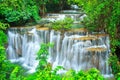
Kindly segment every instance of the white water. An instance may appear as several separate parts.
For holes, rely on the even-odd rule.
[[[83,20],[84,16],[85,17],[87,16],[84,14],[77,14],[79,13],[71,14],[67,14],[63,13],[59,14],[55,13],[57,14],[52,13],[48,13],[50,14],[47,14],[47,16],[41,20],[48,20],[52,22],[54,22],[58,20],[62,20],[66,17],[69,17],[73,19],[74,20],[76,21],[74,22],[79,22]]]
[[[55,32],[57,31],[51,30],[50,33],[46,30],[36,30],[36,28],[25,28],[27,29],[21,28],[10,28],[8,32],[9,41],[8,50],[7,48],[8,58],[13,62],[19,62],[25,67],[30,69],[29,73],[30,72],[34,72],[36,67],[37,67],[38,62],[36,59],[36,54],[40,48],[40,44],[44,42],[44,43],[49,42],[54,43],[54,47],[53,48],[49,48],[49,55],[48,62],[49,62],[53,65],[53,69],[57,66],[59,65],[64,67],[66,70],[73,69],[76,71],[82,70],[86,70],[90,68],[96,68],[104,75],[109,75],[111,74],[111,70],[109,65],[108,64],[108,59],[110,51],[109,38],[108,36],[99,37],[97,40],[76,40],[73,38],[78,38],[83,37],[88,35],[83,33],[79,32],[73,34],[72,32],[66,32],[64,35],[64,37],[62,37],[60,32]],[[104,51],[89,51],[86,49],[93,48],[98,48],[96,47],[106,48],[106,50]]]
[[[73,69],[76,71],[82,70],[86,70],[90,68],[96,68],[105,76],[109,76],[111,75],[111,71],[110,66],[109,67],[107,60],[108,62],[109,52],[110,54],[109,36],[104,36],[100,37],[96,40],[97,39],[89,40],[76,40],[73,38],[80,38],[88,36],[88,33],[84,32],[66,32],[62,37],[60,32],[55,32],[57,31],[51,30],[50,32],[47,30],[38,30],[34,27],[30,28],[10,28],[8,31],[9,42],[7,50],[7,55],[9,60],[13,62],[19,62],[20,64],[28,69],[30,73],[35,72],[35,70],[38,64],[38,62],[36,59],[36,54],[40,48],[40,44],[44,42],[45,43],[49,42],[54,43],[54,47],[53,48],[49,48],[49,55],[48,62],[52,63],[53,69],[57,66],[59,65],[64,67],[66,70]],[[90,51],[87,49],[92,48],[96,48],[98,47],[107,49],[104,51]],[[58,16],[62,18],[61,19],[65,17],[65,15],[61,14]],[[76,20],[75,16],[72,17]],[[97,37],[93,35],[95,34],[92,35],[95,37]],[[70,16],[73,14],[69,15]],[[63,15],[62,17],[60,16]]]
[[[37,68],[38,62],[36,59],[36,54],[40,48],[40,44],[47,41],[48,33],[48,31],[42,31],[44,30],[38,31],[37,32],[35,28],[25,28],[27,29],[21,28],[10,28],[8,32],[9,42],[7,50],[8,58],[11,62],[19,62],[20,64],[28,69],[29,69],[29,71],[30,73],[35,72],[35,71],[36,66]]]
[[[73,38],[83,37],[83,34],[79,35],[81,34],[79,33],[75,35],[70,35],[69,33],[65,34],[63,39],[61,42],[60,37],[60,33],[55,34],[57,33],[55,31],[51,31],[50,38],[50,42],[55,43],[54,49],[51,49],[49,50],[50,54],[49,62],[53,64],[53,68],[54,68],[59,65],[62,66],[64,66],[66,70],[70,69],[74,69],[74,70],[78,71],[82,69],[82,70],[86,70],[90,68],[96,68],[100,70],[102,74],[107,75],[111,74],[111,72],[110,65],[109,67],[107,60],[108,62],[109,52],[110,54],[109,38],[108,36],[100,37],[97,41],[97,42],[96,44],[96,40],[88,40],[84,41],[80,40],[73,40]],[[95,48],[99,47],[106,48],[106,51],[94,51],[94,52],[86,50],[89,48]]]

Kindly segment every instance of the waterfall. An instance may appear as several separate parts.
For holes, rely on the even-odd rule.
[[[48,62],[49,62],[53,65],[53,69],[57,66],[63,66],[66,70],[73,69],[76,71],[82,70],[86,70],[90,68],[97,68],[102,74],[106,75],[110,75],[111,73],[111,69],[107,62],[109,57],[110,49],[109,36],[102,33],[100,34],[94,34],[88,35],[87,32],[81,32],[80,28],[78,32],[67,31],[69,32],[63,33],[65,34],[61,36],[61,33],[57,31],[51,30],[50,32],[47,30],[42,29],[38,29],[34,27],[31,28],[11,28],[8,30],[9,44],[7,49],[8,59],[13,62],[19,62],[23,66],[30,69],[30,72],[34,72],[36,67],[37,67],[38,62],[36,59],[36,54],[40,48],[40,44],[44,42],[44,43],[51,42],[49,43],[54,43],[54,47],[53,48],[49,48],[49,55]]]
[[[10,28],[8,31],[8,37],[9,45],[8,43],[7,53],[8,59],[12,62],[18,62],[23,66],[28,69],[29,69],[30,74],[31,73],[36,71],[35,70],[38,64],[38,60],[37,62],[36,57],[37,55],[36,54],[40,48],[40,44],[44,42],[44,43],[49,41],[47,41],[48,39],[49,31],[43,30],[36,30],[38,29],[31,27],[33,28]]]
[[[111,69],[109,65],[108,64],[108,59],[110,51],[109,38],[109,36],[101,33],[101,35],[99,34],[88,35],[83,33],[79,32],[74,33],[74,34],[70,32],[66,32],[64,35],[64,37],[61,41],[60,37],[60,33],[59,32],[51,31],[50,38],[50,42],[55,43],[55,44],[54,48],[49,50],[50,54],[49,60],[48,61],[53,64],[53,68],[54,68],[59,65],[60,66],[64,66],[64,67],[66,70],[73,69],[76,71],[83,70],[87,70],[91,68],[97,68],[102,74],[107,75],[111,74]]]
[[[83,70],[87,70],[91,68],[96,68],[104,75],[109,76],[112,74],[110,66],[108,65],[108,61],[110,50],[110,46],[109,35],[108,35],[104,33],[94,33],[88,34],[88,32],[87,30],[83,28],[70,30],[65,32],[64,35],[60,35],[64,33],[62,33],[58,31],[50,30],[49,32],[48,28],[39,28],[35,26],[31,27],[24,27],[18,28],[12,27],[14,28],[9,28],[8,33],[8,40],[9,42],[7,50],[7,55],[8,59],[12,62],[19,63],[24,67],[28,69],[30,73],[35,72],[35,70],[38,64],[38,62],[36,59],[36,54],[40,48],[41,43],[48,43],[46,42],[54,43],[54,47],[50,47],[49,50],[48,62],[52,64],[53,69],[58,66],[63,66],[65,69],[66,70],[72,69],[76,71]],[[71,16],[72,14],[67,15],[70,16],[74,19],[77,20],[77,17],[82,18],[79,16],[80,14],[73,15],[73,17]],[[58,17],[59,17],[62,15],[62,19],[68,14],[60,14]],[[55,19],[47,18],[54,21]],[[59,14],[53,14],[55,15],[54,17]],[[53,17],[49,14],[49,17]],[[58,18],[57,18],[58,20],[60,19]]]

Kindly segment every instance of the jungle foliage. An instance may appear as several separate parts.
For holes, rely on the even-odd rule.
[[[83,23],[86,27],[87,28],[92,31],[104,31],[110,35],[111,45],[111,49],[112,55],[110,58],[109,62],[111,66],[117,80],[120,80],[120,63],[118,60],[117,56],[114,54],[116,50],[117,49],[115,48],[120,46],[120,19],[119,21],[120,15],[120,1],[118,0],[68,0],[68,3],[67,0],[0,0],[0,80],[47,80],[104,80],[103,75],[102,77],[100,73],[98,70],[94,69],[92,69],[88,71],[80,71],[77,73],[73,70],[68,71],[66,74],[62,75],[57,74],[57,71],[60,69],[65,69],[59,66],[54,70],[52,70],[52,68],[51,64],[47,63],[46,58],[47,60],[48,51],[47,53],[48,47],[48,45],[43,44],[37,55],[38,55],[37,59],[40,60],[37,70],[38,71],[32,74],[28,74],[26,75],[24,71],[20,66],[13,64],[9,61],[7,60],[6,55],[5,46],[7,42],[7,37],[5,33],[6,28],[10,25],[14,26],[15,25],[23,25],[28,22],[31,21],[36,21],[36,22],[41,19],[40,18],[39,14],[42,14],[44,16],[46,12],[54,12],[54,10],[58,10],[58,11],[62,9],[67,5],[69,6],[70,3],[79,4],[77,5],[81,6],[87,16],[84,20]],[[69,29],[72,22],[73,21],[69,19],[65,19],[67,20],[59,21],[53,24],[55,27],[54,29],[57,30],[61,29],[59,30],[65,29],[63,30]],[[56,26],[60,25],[57,28]],[[57,8],[60,7],[60,9]],[[51,8],[49,7],[52,6]],[[64,27],[62,26],[65,25]]]
[[[19,66],[15,64],[13,64],[9,61],[7,59],[6,55],[6,51],[5,46],[7,42],[7,37],[5,33],[4,32],[7,27],[9,27],[9,25],[4,23],[1,23],[0,21],[0,80],[18,80],[20,79],[17,79],[21,77],[19,76],[23,74],[23,69]]]
[[[33,0],[0,0],[0,21],[8,23],[12,25],[23,25],[28,21],[32,19],[32,20],[36,21],[40,19],[39,14],[39,10],[37,5],[35,1]]]

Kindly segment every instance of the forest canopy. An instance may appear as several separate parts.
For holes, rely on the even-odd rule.
[[[91,32],[95,31],[96,32],[104,32],[108,34],[109,34],[110,39],[110,43],[111,51],[110,50],[111,55],[109,61],[110,66],[111,64],[113,74],[114,74],[116,79],[119,80],[120,78],[120,1],[118,0],[0,0],[0,80],[34,80],[32,79],[39,80],[43,79],[48,80],[77,80],[84,80],[95,79],[104,80],[103,76],[102,76],[98,70],[94,69],[89,70],[84,72],[85,71],[80,71],[76,73],[76,72],[72,70],[68,71],[65,75],[59,75],[56,73],[59,69],[63,69],[62,67],[58,67],[54,70],[53,71],[51,65],[47,63],[46,58],[46,55],[48,55],[48,50],[49,45],[43,44],[41,50],[37,53],[38,59],[39,61],[39,58],[43,57],[42,59],[44,64],[41,63],[40,62],[38,66],[43,68],[42,69],[38,69],[34,74],[24,74],[25,72],[23,68],[16,64],[12,64],[7,58],[6,54],[7,38],[7,33],[6,35],[7,29],[8,27],[19,26],[24,25],[29,22],[32,23],[32,22],[39,23],[39,22],[43,16],[44,17],[46,13],[51,12],[58,12],[64,9],[71,9],[70,6],[70,5],[74,4],[79,6],[82,11],[88,16],[86,17],[85,17],[81,24],[82,24]],[[65,30],[70,29],[70,23],[68,23],[70,20],[71,24],[73,21],[69,19],[65,20],[54,23],[54,28],[61,29],[61,27],[67,29]],[[58,24],[60,24],[64,25],[62,23],[66,24],[67,23],[68,25],[64,27]],[[42,56],[40,55],[45,53],[43,52],[47,52],[45,55],[45,56]]]

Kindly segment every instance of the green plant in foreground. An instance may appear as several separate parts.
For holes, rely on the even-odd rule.
[[[63,76],[62,80],[104,80],[104,78],[97,69],[93,68],[87,71],[84,71],[80,70],[80,71],[76,73],[74,70],[70,70]]]
[[[12,71],[10,75],[10,80],[23,80],[24,78],[23,73],[24,75],[24,73],[23,69],[19,66],[16,65],[14,69]]]
[[[47,43],[49,44],[42,43],[40,49],[37,54],[37,58],[35,59],[39,60],[39,63],[37,68],[38,70],[43,69],[44,69],[47,64],[48,52],[48,48],[53,46],[53,44]]]
[[[42,79],[47,80],[61,80],[61,77],[55,73],[60,69],[62,68],[58,66],[59,67],[55,68],[55,70],[52,70],[52,67],[50,63],[47,63],[48,49],[48,48],[53,46],[53,44],[49,43],[48,44],[42,43],[40,49],[37,54],[37,60],[39,60],[39,62],[36,73],[34,73],[34,74],[29,76],[26,78],[24,79],[27,80],[44,80]]]
[[[7,64],[5,63],[7,63],[6,58],[5,50],[4,46],[7,41],[7,37],[3,30],[5,30],[7,28],[6,25],[6,24],[0,22],[0,80],[3,79],[7,78],[6,77],[6,73],[7,75],[6,70],[7,69],[5,69]]]
[[[5,33],[4,34],[4,30],[6,30],[6,28],[10,25],[3,23],[0,22],[0,80],[21,80],[22,78],[18,76],[21,76],[22,68],[19,66],[15,64],[13,64],[9,61],[7,60],[6,55],[6,48],[4,47],[7,41],[7,37]]]
[[[115,77],[117,80],[120,80],[120,72],[118,73],[117,74]]]

